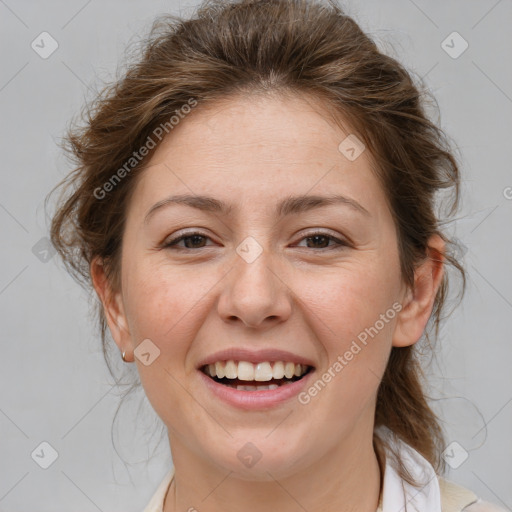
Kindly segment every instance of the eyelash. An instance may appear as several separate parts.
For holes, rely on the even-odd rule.
[[[200,247],[195,249],[184,247],[178,247],[176,244],[188,238],[191,238],[195,236],[200,236],[206,239],[211,239],[210,237],[200,232],[192,232],[190,233],[186,233],[163,244],[163,248],[182,251],[197,251],[206,247]],[[333,236],[325,232],[317,232],[308,233],[306,236],[302,237],[300,241],[305,240],[319,236],[324,237],[335,242],[335,246],[329,246],[322,248],[312,249],[315,250],[331,250],[340,249],[344,247],[349,247],[348,243]]]

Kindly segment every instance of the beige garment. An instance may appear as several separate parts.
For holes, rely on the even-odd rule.
[[[481,500],[471,491],[455,483],[438,476],[438,480],[441,493],[441,504],[442,512],[506,512],[506,510],[493,504]],[[163,512],[163,505],[165,496],[174,476],[174,468],[171,468],[159,485],[152,498],[144,510],[144,512]],[[383,511],[382,506],[382,495],[381,495],[378,508],[376,512],[399,512],[397,511]]]

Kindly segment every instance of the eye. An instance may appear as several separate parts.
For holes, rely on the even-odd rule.
[[[323,232],[313,232],[315,233],[310,233],[305,237],[300,240],[305,240],[307,244],[310,240],[312,245],[307,245],[308,248],[321,249],[334,249],[349,245],[345,242],[327,233]],[[328,245],[332,241],[335,243],[332,245]]]
[[[205,244],[207,240],[211,240],[211,238],[200,232],[192,232],[179,236],[164,243],[163,247],[178,250],[188,250],[201,249],[208,246]],[[349,244],[325,232],[315,232],[309,234],[301,239],[301,241],[306,241],[307,248],[320,249],[334,249],[348,246]],[[182,241],[185,245],[179,245]]]
[[[168,241],[163,245],[164,248],[183,249],[200,249],[206,246],[202,243],[211,238],[200,232],[191,232],[193,233],[188,233],[175,238]],[[184,241],[184,246],[177,245],[178,243]]]

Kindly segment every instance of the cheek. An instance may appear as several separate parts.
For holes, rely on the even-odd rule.
[[[203,309],[208,302],[208,291],[214,292],[215,285],[220,279],[215,272],[204,272],[199,273],[197,269],[163,264],[155,260],[154,262],[147,261],[137,265],[131,265],[129,273],[126,277],[126,309],[131,336],[135,344],[147,338],[155,342],[164,355],[176,356],[177,352],[184,352],[194,338],[204,315]]]
[[[148,367],[137,360],[138,372],[147,397],[161,418],[165,418],[169,411],[187,406],[183,403],[183,390],[179,384],[186,377],[185,373],[184,362],[203,319],[202,304],[201,300],[214,283],[209,286],[198,286],[207,284],[196,276],[192,276],[191,272],[178,267],[172,268],[167,265],[144,264],[132,265],[126,279],[126,310],[131,337],[134,347],[148,338],[158,347],[159,355]],[[171,425],[175,420],[165,422]]]
[[[339,271],[328,279],[317,280],[315,287],[310,286],[303,299],[309,309],[313,311],[308,317],[326,358],[318,375],[318,381],[314,382],[303,397],[308,403],[317,404],[320,409],[316,409],[320,428],[321,424],[336,418],[336,429],[355,416],[359,416],[369,405],[376,395],[391,350],[392,334],[396,320],[396,312],[392,305],[396,303],[395,286],[383,272],[361,267],[358,271],[353,267],[345,272]]]
[[[381,315],[390,310],[397,296],[397,278],[392,276],[393,270],[387,269],[383,266],[354,265],[349,268],[337,270],[321,276],[315,276],[314,283],[306,283],[298,289],[303,290],[300,296],[307,306],[314,311],[319,322],[324,324],[322,329],[335,347],[342,347],[378,321]],[[386,317],[385,328],[378,324],[382,331],[389,331],[392,318]]]

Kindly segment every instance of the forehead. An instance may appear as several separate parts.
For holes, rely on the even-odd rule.
[[[292,164],[299,161],[299,157],[321,161],[328,157],[338,159],[340,155],[338,148],[339,144],[350,132],[349,126],[344,130],[332,122],[328,107],[319,100],[308,95],[280,95],[276,93],[271,95],[234,96],[220,101],[198,106],[179,123],[158,148],[154,156],[156,160],[170,149],[174,150],[183,149],[183,153],[193,149],[195,157],[211,157],[226,163],[233,159],[238,160],[243,159],[245,154],[255,155],[268,161],[280,161],[284,164]]]
[[[358,202],[370,204],[376,200],[386,200],[371,167],[372,161],[368,151],[364,151],[352,161],[339,148],[352,133],[347,122],[335,123],[325,105],[307,96],[272,96],[235,97],[206,105],[199,104],[166,136],[142,172],[133,198],[147,208],[170,193],[221,195],[229,203],[241,200],[263,202],[283,195],[315,193],[347,193],[357,197]]]

